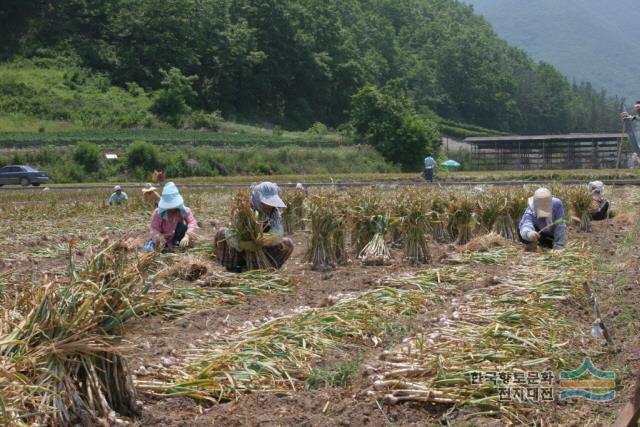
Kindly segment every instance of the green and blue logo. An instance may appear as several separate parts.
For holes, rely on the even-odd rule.
[[[615,373],[612,371],[604,371],[599,369],[594,366],[590,358],[585,358],[581,366],[572,371],[560,371],[560,385],[561,391],[559,397],[562,401],[574,397],[583,398],[589,400],[602,402],[614,400],[616,395],[615,392]]]

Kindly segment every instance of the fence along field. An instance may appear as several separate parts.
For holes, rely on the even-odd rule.
[[[574,367],[595,344],[585,333],[587,325],[573,311],[590,307],[584,285],[595,288],[594,259],[587,244],[590,235],[574,228],[566,251],[525,255],[515,243],[517,222],[532,189],[488,189],[482,192],[414,189],[392,192],[369,189],[345,192],[319,191],[307,195],[294,189],[283,195],[292,208],[285,221],[295,240],[308,243],[295,261],[309,260],[308,264],[278,272],[257,272],[234,275],[225,274],[211,261],[212,251],[206,239],[190,254],[139,254],[150,213],[134,194],[130,205],[117,210],[102,207],[102,195],[90,191],[66,195],[39,193],[26,202],[20,193],[2,194],[0,251],[8,272],[0,276],[0,314],[5,321],[0,330],[0,420],[14,425],[87,423],[150,416],[138,401],[186,396],[202,403],[241,399],[244,393],[295,392],[316,383],[317,360],[358,352],[370,357],[361,363],[368,392],[357,397],[364,402],[377,399],[383,409],[409,400],[431,406],[437,414],[446,412],[468,417],[491,416],[521,424],[571,415],[569,408],[553,407],[557,413],[542,411],[532,402],[499,402],[496,389],[471,385],[469,371],[508,368],[525,372],[548,368]],[[124,340],[130,322],[159,317],[163,322],[222,306],[247,304],[248,298],[295,295],[319,277],[300,274],[313,268],[334,274],[338,282],[342,271],[357,268],[360,275],[379,271],[395,263],[396,273],[366,286],[361,292],[338,295],[324,306],[299,307],[272,319],[251,319],[251,325],[233,329],[229,336],[204,339],[191,349],[176,348],[174,359],[141,370],[129,364]],[[185,198],[201,221],[205,237],[214,233],[210,221],[227,222],[233,192],[186,191]],[[578,222],[584,217],[584,188],[558,186],[553,189]],[[625,188],[618,193],[620,211],[639,195]],[[355,378],[348,377],[325,382],[327,387],[346,385]],[[397,336],[393,326],[420,319]],[[442,314],[435,325],[424,320],[425,312]],[[431,254],[444,254],[450,264],[443,264]],[[43,258],[43,247],[52,250]]]

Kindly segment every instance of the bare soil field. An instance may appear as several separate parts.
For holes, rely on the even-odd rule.
[[[190,190],[183,195],[201,224],[199,244],[190,253],[160,254],[155,261],[176,273],[152,282],[152,293],[190,291],[177,312],[151,311],[130,318],[119,328],[120,347],[137,391],[137,416],[115,415],[104,421],[105,425],[160,426],[407,426],[442,425],[460,426],[541,425],[594,426],[609,425],[632,395],[640,367],[640,257],[639,224],[640,191],[625,186],[608,192],[616,217],[591,224],[592,232],[582,232],[576,222],[568,227],[568,248],[564,251],[526,253],[520,244],[503,240],[499,244],[463,250],[466,246],[429,240],[430,264],[408,264],[402,244],[387,234],[391,258],[383,265],[364,265],[352,250],[346,262],[329,271],[314,271],[305,257],[312,237],[309,226],[289,234],[296,246],[291,258],[277,275],[256,281],[272,280],[278,287],[264,289],[235,283],[212,256],[212,239],[218,226],[228,225],[232,191]],[[128,205],[109,209],[103,205],[107,195],[91,191],[49,194],[30,192],[2,193],[0,236],[0,295],[14,283],[35,287],[91,259],[106,242],[124,241],[135,253],[145,241],[150,211],[134,193]],[[598,369],[616,372],[614,401],[559,400],[560,385],[555,378],[555,398],[548,402],[497,401],[497,388],[472,386],[469,381],[470,371],[559,371],[576,369],[587,356]],[[611,346],[591,334],[595,315],[585,285],[597,294],[601,316],[612,338]],[[269,348],[281,349],[263,372],[239,356]],[[363,318],[341,318],[341,307],[353,307]],[[236,290],[213,297],[208,293],[227,286]],[[198,265],[198,274],[181,274],[180,266],[188,269]],[[282,341],[280,335],[289,331],[297,340]],[[0,329],[0,348],[9,330]],[[497,350],[490,357],[485,350],[491,346]],[[21,425],[18,419],[7,423]],[[10,298],[0,299],[6,306]]]

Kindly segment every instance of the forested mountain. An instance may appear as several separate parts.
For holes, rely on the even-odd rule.
[[[471,7],[452,0],[4,0],[0,5],[0,56],[6,62],[18,57],[53,57],[104,74],[115,84],[133,91],[143,90],[152,95],[164,87],[163,96],[171,95],[171,81],[193,86],[194,92],[187,90],[184,100],[196,110],[219,111],[227,119],[272,123],[291,128],[305,129],[318,120],[334,128],[350,121],[352,97],[364,88],[376,87],[388,94],[399,94],[421,115],[432,118],[434,113],[442,117],[509,132],[555,132],[612,130],[618,127],[618,101],[594,90],[587,84],[573,85],[551,65],[537,62],[497,37],[486,20],[474,14]],[[22,88],[16,83],[0,82],[0,96],[16,96]],[[18,103],[5,102],[3,109],[20,108]],[[180,75],[195,77],[182,80]]]
[[[536,59],[550,62],[570,78],[589,81],[596,87],[606,88],[609,92],[626,97],[631,103],[640,96],[640,80],[637,75],[640,68],[640,44],[635,32],[640,16],[640,2],[634,0],[463,0],[467,3],[474,5],[475,10],[489,20],[498,34],[512,44],[523,49]]]

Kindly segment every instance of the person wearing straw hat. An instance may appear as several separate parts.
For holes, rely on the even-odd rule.
[[[108,200],[108,205],[110,206],[119,205],[127,201],[128,200],[128,196],[122,189],[120,185],[116,185],[113,190],[115,191],[113,192]]]
[[[154,243],[154,248],[166,248],[170,250],[178,248],[185,249],[193,245],[197,236],[196,232],[198,228],[197,222],[190,208],[186,207],[176,185],[172,182],[168,182],[164,187],[157,207],[152,214],[150,228],[150,238]]]
[[[160,196],[157,191],[157,188],[152,185],[151,183],[147,183],[142,190],[144,202],[150,206],[157,207],[161,197]]]
[[[610,205],[608,200],[604,196],[604,184],[600,181],[593,181],[588,184],[588,188],[592,195],[592,201],[591,205],[589,209],[589,213],[592,220],[597,221],[605,220],[608,216],[608,212]]]
[[[538,188],[535,192],[533,196],[528,199],[528,206],[519,224],[519,234],[522,242],[528,244],[536,244],[542,247],[552,249],[561,249],[565,246],[566,234],[565,211],[562,201],[559,198],[553,197],[551,192],[546,188]]]
[[[273,267],[277,269],[281,268],[291,255],[294,248],[291,238],[283,237],[284,233],[280,209],[287,207],[279,195],[280,190],[276,183],[268,182],[263,182],[251,187],[251,205],[263,225],[263,235],[261,243],[264,248]],[[255,250],[255,243],[238,241],[229,228],[220,228],[217,233],[215,239],[216,255],[221,264],[230,272],[241,272],[247,269],[244,256],[245,251]]]

